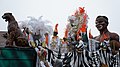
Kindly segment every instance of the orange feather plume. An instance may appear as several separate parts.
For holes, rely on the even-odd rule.
[[[79,29],[83,32],[86,32],[86,23],[83,23],[81,28]]]
[[[65,32],[64,38],[67,38],[68,36],[68,29],[66,29]]]
[[[79,10],[81,14],[85,12],[84,7],[82,8],[83,7],[79,7]]]
[[[45,42],[48,46],[48,35],[46,35],[45,38]]]
[[[91,33],[91,28],[89,31],[89,38],[92,39],[93,39],[93,35]]]
[[[57,25],[56,23],[54,32],[58,32],[58,28],[57,30],[58,26],[58,23]]]

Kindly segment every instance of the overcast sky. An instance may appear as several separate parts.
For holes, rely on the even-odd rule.
[[[53,25],[53,26],[57,23],[60,25],[58,26],[59,36],[62,38],[64,35],[65,25],[66,25],[68,21],[67,20],[68,16],[72,15],[78,7],[85,7],[85,9],[90,19],[87,21],[89,21],[88,24],[88,31],[90,28],[93,35],[94,36],[99,35],[99,33],[96,28],[95,25],[95,18],[99,15],[104,15],[108,17],[109,19],[109,24],[108,28],[111,32],[115,32],[119,34],[120,36],[120,12],[119,14],[120,10],[120,0],[0,0],[0,16],[1,16],[6,12],[12,12],[18,22],[19,21],[26,20],[27,18],[27,16],[32,16],[36,18],[40,17],[38,16],[42,16],[46,19],[51,21]],[[1,17],[0,20],[0,30],[7,30],[7,24]]]

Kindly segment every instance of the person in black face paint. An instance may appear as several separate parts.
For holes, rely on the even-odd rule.
[[[96,27],[98,30],[100,34],[99,35],[95,37],[95,39],[101,42],[103,42],[105,40],[110,40],[110,46],[112,49],[112,53],[115,54],[116,54],[120,47],[119,36],[117,33],[110,32],[107,27],[108,27],[109,21],[108,23],[108,18],[105,16],[97,16],[97,17],[95,21]]]

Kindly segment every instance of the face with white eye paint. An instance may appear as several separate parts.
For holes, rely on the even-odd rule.
[[[95,23],[98,30],[101,31],[105,29],[107,29],[108,24],[108,20],[102,16],[98,16],[100,17],[97,17]]]

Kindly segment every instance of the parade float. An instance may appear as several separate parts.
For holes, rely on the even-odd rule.
[[[37,20],[35,17],[28,16],[28,20],[22,21],[17,22],[12,14],[13,13],[5,13],[2,17],[7,23],[8,21],[8,32],[2,36],[5,38],[6,38],[6,46],[1,48],[0,49],[0,67],[44,67],[119,67],[120,55],[119,56],[120,51],[116,51],[113,55],[113,51],[116,47],[114,42],[110,42],[111,41],[107,38],[109,37],[103,33],[102,41],[95,40],[91,33],[91,29],[88,33],[88,25],[87,25],[89,17],[88,16],[86,12],[84,7],[79,7],[75,12],[73,15],[68,16],[68,22],[70,22],[66,25],[65,34],[63,38],[59,38],[61,37],[57,36],[58,32],[58,24],[55,25],[54,32],[50,21],[46,20],[43,20],[41,15]]]

